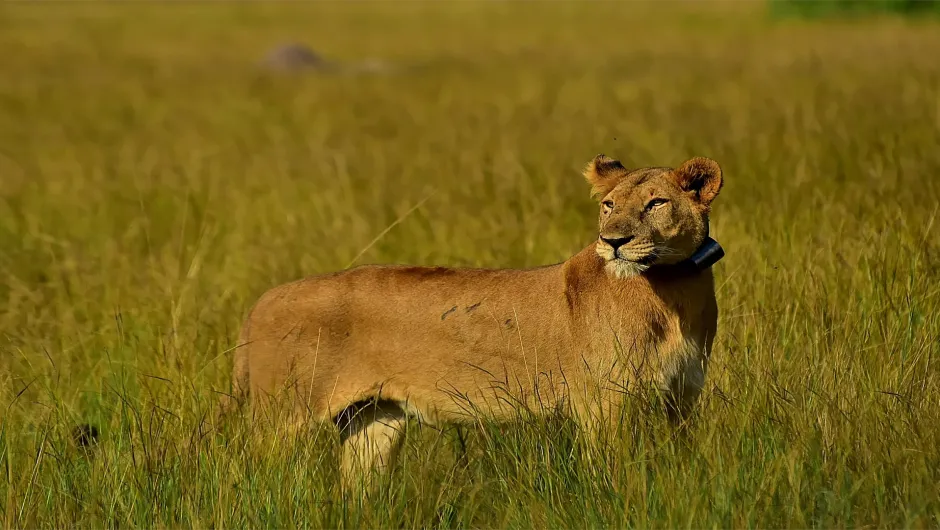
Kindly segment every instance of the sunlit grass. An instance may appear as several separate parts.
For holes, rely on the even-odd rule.
[[[3,6],[0,15],[0,341],[0,519],[5,527],[129,526],[490,527],[927,527],[940,525],[940,238],[936,221],[940,208],[940,25],[889,19],[830,23],[771,21],[751,4],[539,4],[455,3]],[[722,164],[727,184],[714,205],[712,232],[728,253],[716,269],[721,317],[714,363],[695,421],[679,434],[643,399],[631,397],[621,427],[595,458],[565,418],[453,429],[410,428],[401,466],[370,499],[343,499],[336,483],[337,436],[319,425],[293,436],[266,418],[237,418],[217,437],[200,438],[201,423],[214,415],[218,393],[228,391],[231,351],[245,309],[270,285],[359,263],[389,262],[461,266],[526,267],[561,261],[593,240],[597,212],[578,170],[599,151],[633,165],[676,165],[694,155],[710,156]],[[255,67],[269,47],[296,38],[341,61],[381,56],[403,68],[384,76],[267,76]],[[100,443],[87,450],[73,443],[72,429],[87,422],[100,430]]]

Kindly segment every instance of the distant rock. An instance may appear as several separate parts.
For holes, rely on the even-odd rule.
[[[368,59],[356,62],[342,63],[328,60],[305,45],[298,43],[287,43],[279,46],[271,50],[261,61],[261,66],[267,70],[281,72],[318,72],[353,75],[364,74],[382,74],[394,72],[398,69],[393,65],[380,59]]]
[[[305,45],[297,43],[288,43],[276,47],[267,54],[262,61],[262,66],[271,70],[287,72],[302,71],[327,71],[336,69],[336,65],[326,59]]]

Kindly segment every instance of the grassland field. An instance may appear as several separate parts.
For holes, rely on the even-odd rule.
[[[199,527],[358,528],[401,527],[543,528],[938,527],[940,523],[940,66],[940,22],[884,17],[806,21],[768,17],[761,3],[313,2],[309,3],[5,3],[0,9],[0,523],[5,528]],[[521,422],[512,430],[484,424],[458,431],[411,426],[400,467],[375,494],[343,499],[336,483],[337,435],[321,427],[290,436],[276,423],[241,416],[220,435],[200,438],[200,426],[229,386],[233,347],[244,312],[265,289],[282,282],[367,262],[522,268],[562,261],[595,239],[597,211],[579,169],[600,151],[633,166],[674,166],[694,155],[713,157],[724,169],[725,186],[712,211],[712,234],[728,252],[716,270],[721,317],[714,360],[695,417],[681,436],[642,399],[633,399],[601,458],[584,459],[585,448],[565,418]],[[381,75],[281,75],[259,70],[257,62],[272,46],[295,39],[340,62],[377,57],[400,68]],[[99,429],[98,444],[81,448],[71,430],[84,422]]]

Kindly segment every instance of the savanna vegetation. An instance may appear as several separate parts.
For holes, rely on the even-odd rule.
[[[940,22],[886,16],[831,20],[776,18],[758,3],[314,3],[3,5],[0,9],[0,470],[0,520],[4,527],[823,527],[934,527],[940,525],[940,119]],[[566,418],[440,430],[412,425],[400,467],[372,496],[342,498],[336,483],[337,436],[330,425],[289,436],[276,421],[240,416],[216,436],[200,436],[228,382],[238,327],[249,305],[273,284],[365,262],[522,268],[561,261],[596,238],[596,209],[579,169],[600,151],[634,166],[675,165],[695,155],[721,162],[726,185],[713,207],[712,233],[728,254],[716,267],[720,317],[716,351],[703,397],[689,426],[678,433],[644,396],[626,396],[628,410],[600,451],[584,444]],[[266,50],[286,40],[298,40],[341,62],[377,57],[394,67],[375,73],[273,74],[257,67]]]

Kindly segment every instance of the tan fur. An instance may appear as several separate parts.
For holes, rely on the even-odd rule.
[[[721,169],[711,159],[695,158],[675,169],[651,168],[630,171],[617,161],[599,154],[584,171],[601,205],[599,239],[563,263],[526,270],[494,270],[399,266],[363,266],[340,272],[307,278],[271,289],[261,297],[246,320],[237,352],[233,377],[234,395],[240,399],[246,391],[257,404],[266,396],[285,396],[297,410],[341,425],[344,435],[343,476],[357,475],[356,462],[373,469],[392,464],[406,415],[431,423],[471,421],[478,413],[509,420],[521,406],[537,413],[564,406],[585,426],[614,412],[625,387],[652,383],[685,410],[700,392],[716,328],[717,312],[712,272],[682,273],[670,266],[690,256],[707,236],[708,210],[722,183]],[[607,241],[631,237],[617,251]],[[668,200],[648,207],[652,199]]]

